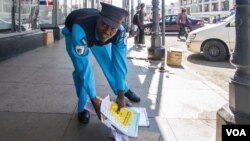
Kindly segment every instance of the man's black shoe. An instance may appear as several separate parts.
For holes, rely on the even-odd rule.
[[[129,89],[125,94],[125,98],[126,96],[130,101],[134,102],[138,102],[136,103],[140,102],[140,98],[137,96],[136,95],[136,94]]]
[[[78,113],[78,119],[81,123],[86,124],[90,121],[89,120],[90,116],[89,111],[85,110],[83,111]]]

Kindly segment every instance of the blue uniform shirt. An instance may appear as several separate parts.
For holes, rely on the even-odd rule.
[[[73,63],[75,70],[73,73],[74,82],[79,99],[78,111],[82,111],[83,109],[79,107],[85,106],[86,100],[86,95],[88,94],[90,98],[94,98],[96,96],[95,81],[93,72],[93,68],[89,58],[89,50],[91,50],[93,54],[101,68],[111,87],[114,93],[117,95],[117,90],[122,90],[127,93],[128,88],[126,83],[127,67],[126,58],[127,48],[125,42],[125,30],[123,26],[119,26],[119,32],[116,34],[119,34],[113,42],[108,44],[102,45],[93,45],[90,49],[86,39],[86,34],[83,28],[78,24],[73,24],[71,34],[67,27],[63,28],[63,33],[65,36],[67,51]],[[83,54],[78,54],[76,50],[78,47],[83,48]],[[98,38],[97,33],[95,33],[96,41]]]

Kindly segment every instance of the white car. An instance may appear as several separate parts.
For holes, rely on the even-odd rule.
[[[8,21],[6,21],[0,18],[0,31],[10,31],[12,27],[12,23]],[[24,31],[26,30],[24,26],[22,24],[21,26],[21,30]],[[19,26],[17,24],[19,22],[16,22],[16,29],[18,29]]]
[[[227,57],[226,56],[231,54],[235,47],[235,40],[236,36],[235,25],[235,17],[234,15],[227,18],[221,22],[216,24],[211,25],[207,25],[198,29],[195,30],[189,33],[188,38],[186,41],[186,43],[188,50],[192,52],[197,53],[203,52],[204,57],[209,60],[214,61],[218,61],[223,60]]]
[[[2,19],[0,19],[0,30],[11,30],[11,22],[6,21]]]

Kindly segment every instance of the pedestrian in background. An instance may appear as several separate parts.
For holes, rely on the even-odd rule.
[[[179,30],[178,37],[179,40],[181,35],[182,35],[186,37],[187,38],[188,33],[187,33],[185,28],[187,27],[188,21],[187,14],[186,13],[186,9],[183,8],[181,11],[181,13],[179,13],[177,17],[176,22],[179,26]]]
[[[144,22],[145,10],[144,12],[145,5],[146,4],[142,3],[140,4],[140,8],[138,12],[139,16],[138,14],[138,18],[137,21],[138,19],[137,25],[138,29],[138,33],[136,37],[135,38],[135,44],[138,44],[138,46],[144,46],[145,42],[144,27]]]
[[[236,12],[235,7],[235,5],[231,10],[230,8],[229,15],[230,16],[235,15]]]
[[[218,14],[216,19],[216,23],[218,23],[222,21],[220,14]]]
[[[134,16],[133,17],[133,23],[135,32],[134,43],[136,46],[139,42],[139,27],[138,26],[139,22],[139,18],[140,6],[137,6],[136,8],[136,12]]]
[[[214,16],[213,21],[213,23],[216,23],[217,22],[217,18],[218,17]]]
[[[129,89],[126,82],[127,68],[126,56],[127,48],[125,42],[126,31],[122,25],[121,25],[124,18],[128,15],[127,11],[121,8],[101,2],[102,9],[100,13],[97,9],[79,9],[72,12],[66,18],[65,26],[62,31],[65,37],[66,49],[75,69],[72,74],[78,99],[78,120],[83,123],[88,123],[90,118],[89,111],[85,110],[84,107],[87,101],[87,96],[90,98],[97,115],[100,119],[100,111],[101,101],[96,96],[95,80],[92,65],[90,58],[90,49],[101,68],[111,88],[116,96],[116,102],[118,105],[118,109],[124,107],[124,96],[128,98],[131,101],[136,102],[140,102],[140,98],[133,92]]]

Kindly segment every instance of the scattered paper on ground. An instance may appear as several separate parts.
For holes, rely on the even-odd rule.
[[[128,109],[131,109],[135,111],[140,114],[140,116],[138,126],[149,126],[149,120],[147,115],[146,108],[142,107],[131,107]]]
[[[129,110],[125,108],[121,108],[119,112],[117,112],[118,108],[118,104],[114,102],[111,102],[109,110],[112,115],[115,116],[116,119],[121,123],[122,123],[123,126],[128,126],[128,123],[131,121],[132,117],[132,112]]]
[[[101,108],[102,117],[101,119],[102,123],[106,125],[107,127],[111,129],[113,135],[116,141],[128,141],[128,136],[131,137],[138,137],[138,126],[149,126],[149,122],[147,114],[146,109],[141,107],[137,107],[121,108],[119,112],[117,112],[118,107],[117,103],[113,102],[111,102],[109,96],[105,97],[107,98],[102,99]],[[85,109],[93,113],[95,113],[95,111],[91,102],[89,100],[85,105]]]
[[[135,112],[134,110],[130,110],[126,108],[125,109],[131,112],[131,119],[128,120],[128,122],[127,126],[123,126],[125,125],[120,121],[122,121],[121,119],[125,119],[127,119],[123,117],[126,116],[126,111],[125,114],[123,116],[120,120],[115,117],[110,111],[112,103],[110,100],[109,96],[108,96],[102,100],[101,109],[101,113],[105,115],[106,116],[108,120],[110,120],[112,125],[118,130],[124,134],[131,137],[137,137],[138,135],[138,129],[139,115],[140,117],[139,113]],[[113,109],[114,111],[114,108]]]

